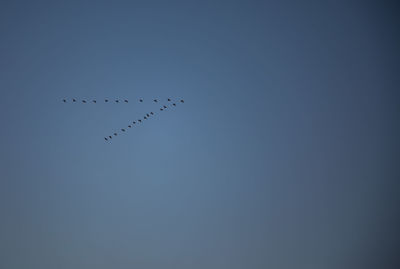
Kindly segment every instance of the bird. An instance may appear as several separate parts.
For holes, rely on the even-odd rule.
[[[163,108],[166,109],[168,107],[164,105]]]
[[[115,100],[116,103],[119,103],[119,100]]]
[[[142,122],[140,118],[138,121],[141,122]]]
[[[73,102],[76,102],[76,99],[73,99]]]
[[[104,137],[105,140],[108,141],[107,137]]]
[[[129,125],[127,126],[130,128],[133,126]]]
[[[135,120],[134,122],[133,120],[133,124],[136,124]]]
[[[158,102],[158,100],[156,99],[152,100],[155,102]]]
[[[148,114],[145,115],[148,117],[150,117],[150,115]]]
[[[125,99],[124,102],[127,103],[128,103],[128,100]]]
[[[122,128],[121,131],[125,132],[125,129]]]
[[[144,119],[147,119],[146,115],[145,117],[144,115]]]
[[[174,104],[173,102],[173,106],[176,106],[175,102]]]
[[[115,133],[114,132],[114,136],[117,136],[119,134]]]
[[[154,113],[152,112],[149,113],[152,115],[154,115]]]
[[[109,136],[110,139],[112,139],[112,136]]]
[[[82,100],[83,103],[86,103],[86,100]]]
[[[183,98],[182,100],[180,100],[181,103],[185,103],[184,102]]]
[[[105,102],[108,102],[108,99],[105,99]]]
[[[160,108],[160,111],[163,111],[163,108]]]
[[[143,102],[143,99],[138,100],[141,102]]]
[[[96,103],[96,100],[93,100],[93,103]]]
[[[171,99],[169,98],[166,100],[171,101]]]
[[[66,103],[66,99],[63,99],[63,102]]]

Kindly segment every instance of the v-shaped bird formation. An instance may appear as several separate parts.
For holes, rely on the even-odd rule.
[[[157,114],[153,111],[145,113],[140,117],[134,120],[125,127],[120,129],[120,130],[104,137],[104,141],[109,141],[120,134],[127,132],[127,130],[132,128],[136,125],[141,124],[145,121],[155,116]],[[105,103],[109,103],[126,104],[135,103],[134,101],[132,102],[126,99],[104,99],[100,100],[93,99],[89,100],[87,99],[83,99],[79,100],[75,98],[69,99],[62,99],[63,103],[74,103],[93,104],[97,104],[101,102]],[[165,111],[169,108],[176,107],[179,103],[181,104],[185,103],[183,99],[178,99],[174,102],[171,98],[167,98],[167,103],[160,106],[159,111]],[[149,102],[158,103],[160,99],[154,99]],[[137,99],[136,102],[143,103],[145,99]]]

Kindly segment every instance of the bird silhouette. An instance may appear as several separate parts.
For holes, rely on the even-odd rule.
[[[130,128],[133,126],[129,125],[127,126]]]
[[[109,136],[110,139],[112,139],[112,136]]]
[[[119,103],[119,100],[115,100],[116,103]]]
[[[122,128],[121,131],[125,132],[125,129]]]
[[[96,103],[96,100],[93,100],[93,103]]]
[[[173,102],[173,106],[176,106],[175,102],[174,104]]]
[[[124,100],[125,103],[128,103],[128,100]]]
[[[117,136],[119,134],[115,133],[114,132],[114,136]]]
[[[108,99],[105,99],[105,102],[108,102]]]
[[[66,103],[67,102],[66,99],[63,99],[63,102]]]
[[[164,105],[163,108],[166,109],[168,107]]]
[[[143,102],[143,99],[138,100],[141,102]]]
[[[185,103],[184,102],[183,98],[182,100],[180,100],[181,103]]]
[[[133,124],[136,124],[135,120],[134,122],[133,120]]]
[[[103,138],[107,141],[109,140],[105,137]]]
[[[146,115],[145,117],[144,115],[144,119],[147,119]]]
[[[163,108],[160,108],[160,111],[163,111]]]
[[[154,113],[152,112],[149,113],[152,115],[154,115]]]
[[[73,102],[76,102],[76,99],[73,99]]]
[[[171,101],[171,99],[169,98],[166,100]]]
[[[156,99],[152,100],[155,102],[158,102],[158,100]]]
[[[145,115],[148,117],[150,117],[150,115],[148,114]]]
[[[141,123],[142,122],[141,119],[137,120]]]
[[[86,103],[86,100],[82,100],[83,103]]]

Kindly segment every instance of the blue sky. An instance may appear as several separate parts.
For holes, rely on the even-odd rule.
[[[0,5],[0,118],[2,129],[0,143],[0,268],[22,268],[378,268],[396,268],[395,247],[398,243],[398,148],[398,46],[396,5],[389,2],[327,1],[51,1],[2,1]],[[117,98],[130,100],[129,104],[63,104],[62,98],[92,99]],[[154,116],[108,142],[102,138],[126,126],[150,111],[158,112]],[[186,102],[161,113],[157,108],[169,98]],[[154,98],[164,101],[157,104],[150,102]]]

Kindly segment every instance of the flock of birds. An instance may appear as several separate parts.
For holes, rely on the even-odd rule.
[[[132,128],[133,126],[137,124],[141,124],[143,121],[148,119],[156,114],[156,113],[152,111],[147,113],[143,116],[143,118],[138,119],[134,121],[125,128],[121,128],[120,131],[122,132],[126,132],[128,128]],[[128,103],[130,102],[126,99],[121,100],[119,99],[112,100],[108,99],[104,99],[104,103],[110,103],[114,101],[116,103]],[[180,103],[184,103],[184,102],[183,98],[176,102],[173,102],[171,98],[168,98],[167,101],[174,107],[175,107]],[[104,138],[105,141],[109,141],[114,137],[118,136],[118,132],[115,132],[111,135],[109,135],[105,137]],[[99,101],[94,99],[92,100],[88,100],[82,99],[81,102],[85,104],[87,103],[91,103],[95,104]],[[159,108],[160,111],[164,111],[170,106],[166,105],[163,105]],[[69,101],[71,101],[75,103],[80,101],[74,98],[73,98]],[[159,101],[158,99],[154,99],[152,100],[154,103],[158,103]],[[65,103],[69,102],[68,99],[63,99],[64,104]],[[142,99],[139,99],[140,104],[141,103],[145,101]]]

